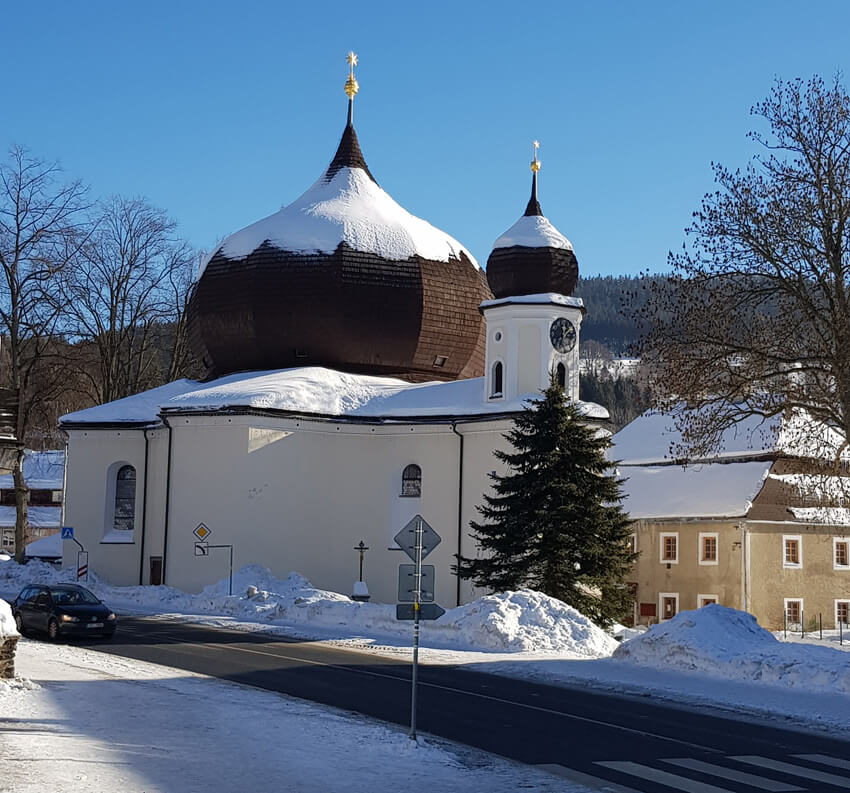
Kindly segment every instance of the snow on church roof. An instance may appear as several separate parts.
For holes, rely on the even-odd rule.
[[[493,249],[513,247],[514,246],[563,248],[573,250],[572,244],[551,223],[548,219],[541,215],[523,215],[515,224],[497,239],[493,245]]]
[[[242,259],[267,242],[274,247],[287,251],[307,253],[319,252],[330,254],[343,242],[358,251],[372,253],[390,261],[403,261],[417,255],[430,260],[445,261],[465,255],[475,267],[480,269],[474,257],[456,240],[424,220],[409,213],[373,181],[367,171],[358,167],[342,167],[328,180],[325,173],[300,197],[277,212],[230,235],[212,255],[219,251],[229,259]],[[196,274],[199,279],[206,266],[206,260]]]
[[[520,411],[531,394],[514,401],[485,401],[483,377],[447,382],[412,383],[394,378],[350,374],[320,367],[299,368],[234,374],[206,383],[182,380],[127,398],[62,416],[61,424],[155,423],[160,411],[170,412],[226,409],[233,408],[269,410],[322,416],[400,420],[414,418],[495,415]],[[600,404],[580,402],[579,406],[588,418],[604,419],[609,415]]]

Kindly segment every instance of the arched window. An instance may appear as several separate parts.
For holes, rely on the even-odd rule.
[[[134,530],[136,491],[136,469],[131,465],[122,465],[116,473],[113,526],[114,531],[130,531]]]
[[[558,362],[556,369],[556,377],[558,385],[560,386],[562,390],[566,390],[566,367],[562,362]]]
[[[414,464],[409,464],[404,468],[402,476],[402,489],[401,496],[406,497],[421,497],[421,491],[422,475],[420,466]]]
[[[492,370],[491,387],[491,398],[503,396],[503,365],[501,361],[496,361],[493,366]]]

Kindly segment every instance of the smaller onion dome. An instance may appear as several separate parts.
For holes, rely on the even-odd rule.
[[[578,278],[578,264],[570,241],[559,232],[543,214],[537,196],[537,175],[541,165],[537,157],[538,144],[536,140],[533,144],[534,157],[531,163],[532,179],[531,196],[523,216],[496,240],[488,260],[486,273],[489,285],[496,298],[545,293],[572,294]]]

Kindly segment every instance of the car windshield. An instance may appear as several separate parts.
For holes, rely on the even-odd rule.
[[[51,589],[50,591],[54,602],[58,605],[87,605],[98,604],[100,601],[92,593],[85,589],[81,588],[68,588],[66,589]]]

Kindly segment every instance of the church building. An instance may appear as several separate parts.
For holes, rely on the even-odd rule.
[[[280,576],[297,570],[319,587],[349,594],[358,575],[358,544],[365,543],[364,579],[374,600],[393,603],[397,597],[397,564],[407,561],[392,538],[419,513],[443,539],[427,561],[436,565],[435,600],[448,608],[473,599],[473,586],[452,574],[455,556],[478,553],[469,526],[489,487],[488,474],[502,469],[493,452],[506,446],[503,436],[526,401],[548,385],[551,372],[591,422],[605,422],[608,413],[599,405],[579,402],[579,336],[584,307],[572,294],[579,274],[572,245],[544,216],[537,198],[538,158],[533,157],[531,197],[521,218],[495,241],[485,274],[461,243],[400,207],[379,185],[366,164],[353,124],[356,58],[349,53],[348,117],[337,151],[315,184],[287,207],[227,237],[202,266],[187,311],[191,344],[206,373],[202,381],[180,380],[131,397],[64,416],[60,424],[68,436],[64,522],[89,553],[89,568],[116,585],[165,583],[193,592],[227,575],[230,546],[235,567],[259,562]],[[65,565],[74,564],[77,545],[65,542]],[[196,555],[198,541],[209,545],[207,555]]]

